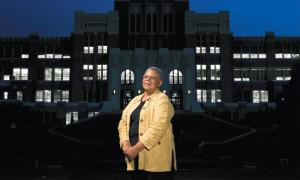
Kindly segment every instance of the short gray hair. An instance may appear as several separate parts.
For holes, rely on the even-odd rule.
[[[153,66],[148,67],[145,71],[146,73],[148,70],[152,70],[159,74],[160,79],[162,80],[163,76],[162,71],[160,68]]]

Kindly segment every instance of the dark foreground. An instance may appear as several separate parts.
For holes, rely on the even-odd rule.
[[[298,172],[296,168],[291,166],[266,166],[248,165],[237,167],[229,167],[224,166],[216,168],[217,167],[203,167],[192,169],[180,169],[176,172],[175,176],[175,180],[244,180],[253,179],[257,180],[262,179],[274,180],[279,179],[287,180],[300,179]],[[38,180],[42,179],[57,180],[127,180],[127,175],[124,169],[107,170],[99,167],[97,168],[64,168],[60,166],[51,166],[53,167],[35,168],[24,167],[20,168],[2,168],[0,178],[2,180]]]

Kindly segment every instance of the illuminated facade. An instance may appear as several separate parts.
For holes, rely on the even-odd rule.
[[[217,13],[197,13],[189,10],[189,0],[115,0],[114,10],[106,13],[95,13],[75,12],[74,21],[74,32],[68,37],[43,38],[35,34],[22,38],[0,38],[0,98],[6,100],[21,100],[27,106],[43,108],[50,114],[46,116],[55,116],[68,124],[82,118],[93,116],[100,112],[120,112],[133,97],[142,92],[141,77],[148,66],[156,66],[162,69],[164,82],[161,90],[169,96],[177,113],[186,112],[206,112],[222,110],[229,110],[233,113],[243,109],[249,111],[262,107],[275,107],[275,97],[281,92],[282,86],[290,80],[293,65],[300,62],[300,37],[276,37],[272,32],[260,37],[237,37],[231,33],[229,23],[229,13],[225,11]]]

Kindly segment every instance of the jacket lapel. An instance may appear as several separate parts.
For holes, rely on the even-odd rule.
[[[147,109],[148,106],[150,101],[156,100],[155,99],[157,96],[161,91],[158,89],[156,89],[155,92],[148,97],[144,105],[143,104],[143,109]],[[138,95],[134,103],[135,105],[133,107],[134,110],[140,103],[142,99],[143,94],[139,94],[141,95]]]
[[[137,108],[141,101],[141,99],[143,95],[144,94],[141,94],[136,97],[138,98],[135,98],[135,99],[132,106],[131,107],[128,111],[127,124],[128,129],[129,129],[130,117],[131,113]],[[154,101],[158,95],[161,91],[158,89],[156,89],[156,91],[148,97],[148,98],[143,106],[143,109],[146,110],[149,105],[150,101]]]

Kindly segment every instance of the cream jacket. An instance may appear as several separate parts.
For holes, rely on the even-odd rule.
[[[154,172],[158,172],[171,171],[171,164],[172,152],[174,157],[173,165],[175,170],[177,170],[177,166],[176,155],[173,131],[171,120],[174,115],[174,110],[173,106],[170,101],[169,97],[158,89],[154,93],[149,96],[140,112],[139,125],[139,140],[143,143],[145,147],[139,154],[138,158],[139,165],[139,169]],[[125,108],[122,113],[122,115],[118,125],[119,137],[120,141],[119,142],[121,149],[123,141],[129,140],[129,129],[130,117],[131,113],[135,110],[140,103],[143,93],[134,97]],[[135,166],[134,161],[130,161],[124,154],[125,162],[127,166],[127,170],[134,170]]]

